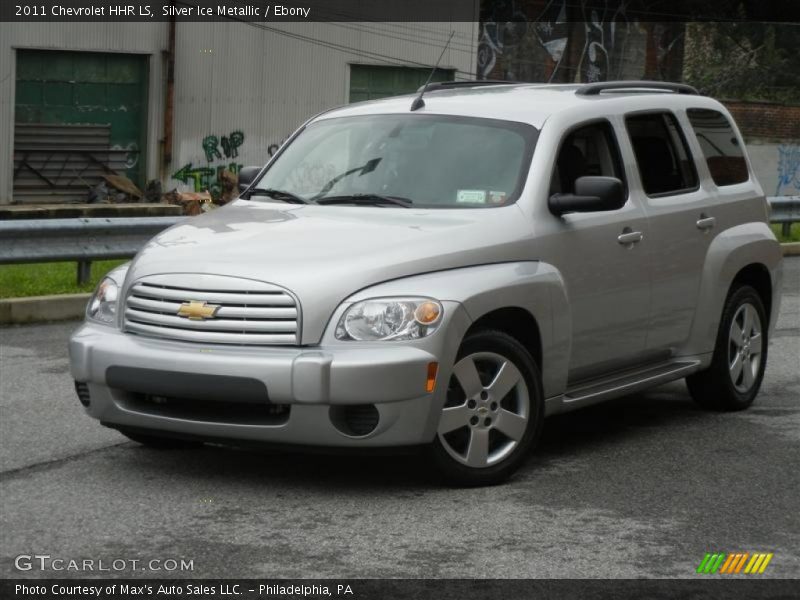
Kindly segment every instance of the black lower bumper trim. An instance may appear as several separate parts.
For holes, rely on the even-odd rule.
[[[231,376],[201,374],[120,366],[111,366],[106,371],[106,383],[112,388],[146,395],[197,399],[198,400],[263,404],[269,401],[268,390],[262,381],[250,378]]]

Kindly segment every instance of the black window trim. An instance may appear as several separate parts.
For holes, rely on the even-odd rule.
[[[603,123],[608,125],[612,134],[615,147],[618,166],[621,171],[623,188],[625,195],[625,202],[620,209],[624,207],[630,199],[630,189],[628,181],[629,177],[626,168],[619,139],[613,123],[609,118],[603,117],[594,117],[573,125],[564,131],[559,140],[555,157],[548,181],[548,196],[549,196],[560,153],[567,138],[576,131],[583,128],[600,123]]]
[[[624,114],[625,127],[629,144],[634,157],[639,180],[642,185],[642,191],[647,198],[658,199],[674,196],[684,195],[698,191],[700,188],[700,177],[696,163],[696,158],[689,147],[684,129],[678,117],[672,109],[648,109],[646,110],[632,111]],[[658,114],[662,115],[667,114],[671,116],[675,121],[680,139],[686,153],[695,175],[696,183],[694,187],[685,188],[654,194],[649,194],[645,191],[641,175],[641,171],[633,144],[628,124],[628,118],[648,114]]]
[[[687,119],[700,149],[704,165],[709,174],[709,178],[711,182],[717,189],[750,183],[754,177],[744,151],[745,143],[735,125],[734,120],[719,109],[695,106],[690,106],[685,109]],[[702,145],[700,144],[699,137],[689,115],[690,110],[699,110],[715,112],[723,117],[730,127],[732,134],[734,134],[742,150],[742,158],[744,159],[747,172],[747,179],[739,182],[724,184],[719,184],[715,181],[708,165],[708,159],[702,151]],[[709,139],[708,142],[713,144]]]

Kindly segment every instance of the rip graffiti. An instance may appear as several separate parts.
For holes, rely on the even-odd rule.
[[[226,158],[236,158],[238,155],[238,148],[244,143],[244,134],[240,131],[234,131],[228,136],[222,136],[221,141],[221,146]],[[204,138],[202,142],[202,146],[204,150],[207,162],[211,162],[217,159],[222,159],[219,149],[220,141],[217,136],[209,135]]]
[[[243,165],[235,161],[219,165],[210,165],[217,160],[234,159],[239,155],[238,149],[243,145],[245,138],[244,132],[234,131],[227,136],[222,136],[221,139],[215,135],[209,135],[202,139],[202,146],[207,164],[206,166],[194,166],[192,162],[186,164],[172,174],[172,178],[187,184],[191,183],[194,192],[201,192],[207,190],[215,200],[219,198],[223,190],[221,176],[225,170],[237,174]]]
[[[244,165],[234,160],[239,157],[239,149],[245,141],[244,132],[236,130],[225,136],[209,135],[203,138],[201,145],[207,165],[194,166],[192,162],[186,164],[172,174],[172,178],[193,187],[194,192],[208,191],[214,200],[218,200],[223,190],[222,173],[227,170],[236,175]],[[284,142],[278,144],[271,144],[268,148],[268,154],[271,158]],[[222,164],[213,165],[217,161],[226,161]]]

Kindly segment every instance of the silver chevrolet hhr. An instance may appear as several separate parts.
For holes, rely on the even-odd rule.
[[[86,321],[70,340],[71,371],[87,414],[138,442],[156,447],[249,441],[350,448],[425,447],[447,480],[469,486],[502,481],[520,465],[541,433],[545,417],[685,377],[696,402],[718,411],[746,409],[759,391],[779,304],[781,250],[768,224],[768,207],[730,113],[719,103],[680,83],[630,82],[560,85],[453,82],[429,85],[424,94],[361,103],[325,112],[302,125],[265,167],[241,169],[239,198],[225,207],[176,225],[149,241],[132,262],[108,273],[87,307]]]

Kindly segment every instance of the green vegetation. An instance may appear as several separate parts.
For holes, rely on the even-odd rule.
[[[0,298],[21,297],[55,294],[61,294],[91,292],[106,273],[118,265],[123,264],[127,260],[108,260],[93,262],[91,266],[91,282],[79,287],[76,282],[77,264],[72,262],[44,263],[0,266]]]
[[[779,241],[783,243],[790,242],[800,242],[800,223],[792,223],[790,230],[790,234],[788,238],[782,235],[782,224],[772,224],[771,226],[775,234]]]
[[[770,101],[791,104],[800,103],[800,71],[797,67],[797,50],[800,45],[800,28],[794,23],[769,23],[757,21],[755,16],[752,21],[706,23],[702,22],[689,23],[687,27],[684,60],[684,80],[698,88],[702,93],[718,98],[757,101]]]

